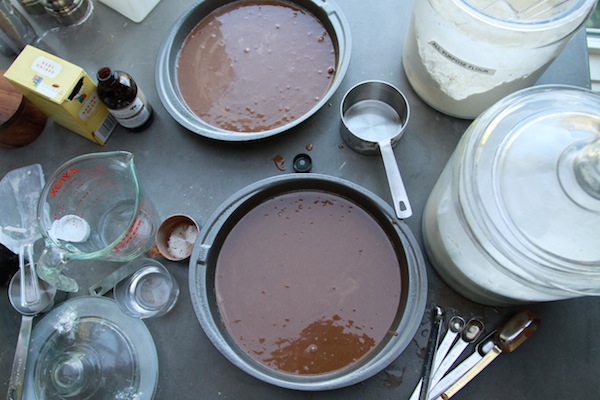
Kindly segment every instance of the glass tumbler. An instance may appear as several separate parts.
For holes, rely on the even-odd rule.
[[[179,287],[175,279],[169,272],[164,265],[155,260],[146,258],[139,258],[130,263],[139,267],[130,275],[118,283],[113,290],[113,294],[118,306],[125,314],[139,318],[146,318],[162,316],[171,310],[177,302],[179,295]]]
[[[533,85],[551,62],[557,57],[568,42],[583,25],[595,7],[597,0],[416,0],[403,51],[403,64],[408,80],[418,95],[432,107],[446,114],[460,118],[473,119],[500,99],[516,91]]]

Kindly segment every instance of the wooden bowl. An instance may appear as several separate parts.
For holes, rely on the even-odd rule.
[[[19,92],[4,76],[5,71],[0,69],[0,147],[7,148],[16,148],[24,146],[34,141],[42,132],[47,121],[47,116]]]

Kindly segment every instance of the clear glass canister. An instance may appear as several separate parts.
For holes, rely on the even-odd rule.
[[[435,268],[449,285],[465,296],[477,302],[492,305],[504,305],[553,300],[600,294],[600,94],[569,86],[537,86],[516,92],[497,103],[482,114],[470,125],[442,173],[428,200],[423,216],[423,232],[426,251]]]
[[[597,0],[416,0],[403,51],[403,65],[409,82],[420,97],[430,105],[443,113],[460,118],[473,119],[490,106],[507,95],[532,85],[562,50],[575,33],[581,28],[593,10]]]

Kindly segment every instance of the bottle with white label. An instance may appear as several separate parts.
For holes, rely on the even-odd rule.
[[[126,72],[111,69],[107,67],[103,67],[97,72],[98,85],[97,90],[98,96],[118,122],[122,126],[131,131],[140,131],[145,129],[151,124],[153,117],[153,111],[143,92],[137,85],[133,78]]]

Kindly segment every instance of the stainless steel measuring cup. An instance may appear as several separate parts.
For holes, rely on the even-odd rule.
[[[61,25],[77,25],[82,23],[87,20],[93,11],[93,3],[89,0],[40,0],[40,2],[43,6],[48,14],[53,16]]]
[[[371,80],[362,82],[351,88],[345,95],[341,103],[340,111],[342,123],[340,129],[341,136],[346,144],[355,151],[362,154],[374,155],[380,152],[382,156],[396,214],[401,220],[412,216],[412,211],[393,150],[394,146],[398,143],[403,134],[408,121],[410,112],[408,103],[402,92],[392,85],[382,81]]]

